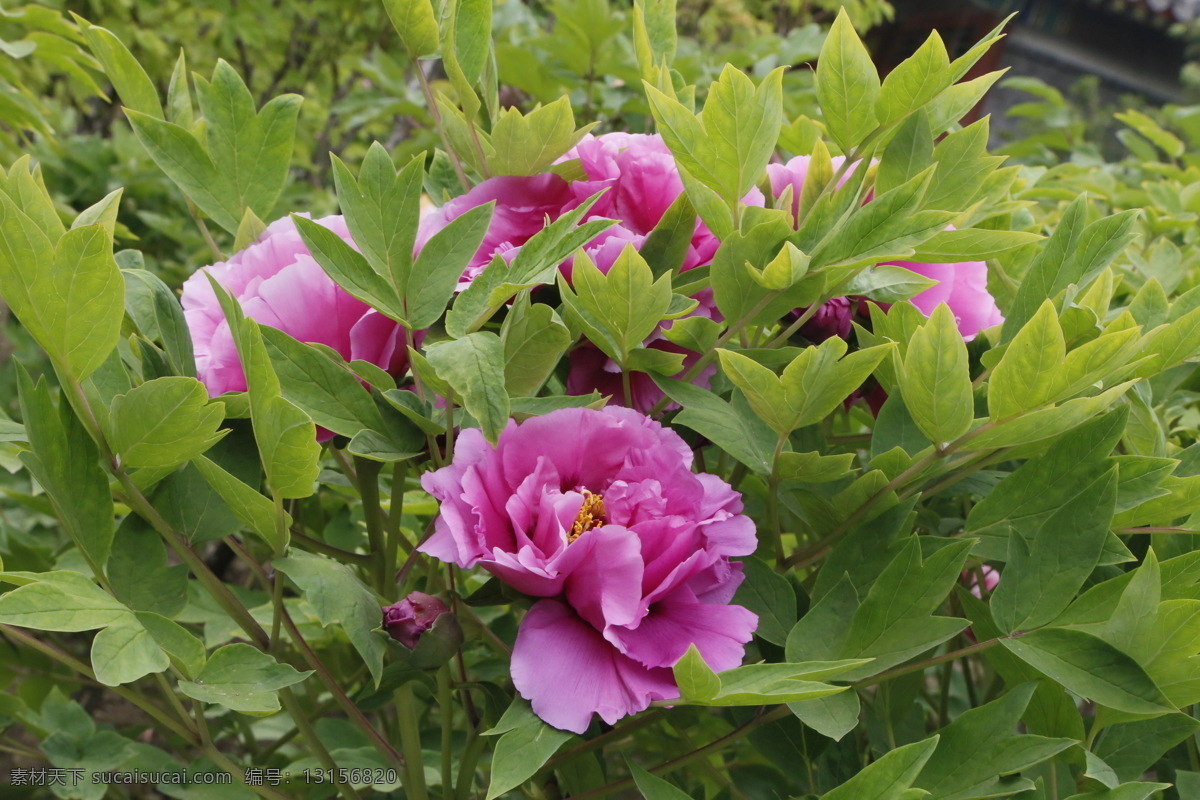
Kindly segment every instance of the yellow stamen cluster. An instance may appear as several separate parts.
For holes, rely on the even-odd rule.
[[[573,542],[587,531],[605,524],[605,508],[602,495],[593,493],[585,489],[582,491],[584,498],[581,508],[567,536],[568,544]]]

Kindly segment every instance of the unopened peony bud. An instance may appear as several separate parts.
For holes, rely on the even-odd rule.
[[[415,590],[401,601],[382,609],[383,619],[382,626],[389,636],[411,650],[415,648],[422,634],[429,630],[440,616],[450,611],[444,602],[438,598]]]

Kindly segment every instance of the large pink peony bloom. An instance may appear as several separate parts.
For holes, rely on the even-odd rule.
[[[742,514],[741,496],[716,476],[691,473],[692,452],[674,432],[632,410],[610,406],[604,410],[566,409],[508,426],[492,448],[475,428],[461,432],[452,464],[422,477],[422,486],[442,503],[433,534],[420,550],[463,567],[482,566],[519,591],[538,598],[521,623],[512,657],[513,683],[541,718],[557,727],[582,734],[595,712],[608,723],[645,709],[651,701],[679,696],[670,668],[693,642],[711,668],[720,671],[738,666],[758,619],[751,611],[728,604],[742,578],[740,566],[728,559],[753,552],[756,542],[753,522]]]
[[[911,302],[928,317],[939,303],[946,303],[954,314],[960,332],[968,342],[982,330],[1003,322],[1003,317],[986,285],[987,273],[986,264],[982,262],[938,263],[926,263],[895,261],[889,263],[938,281],[937,285],[930,287],[912,298]],[[783,164],[771,164],[767,168],[773,194],[778,198],[789,185],[793,191],[793,215],[797,212],[810,161],[810,156],[797,156]],[[819,314],[828,317],[842,311],[840,307],[827,312],[823,308]],[[843,157],[834,157],[834,170],[840,167]],[[854,170],[852,166],[842,181]]]
[[[302,342],[326,344],[347,359],[363,359],[393,373],[407,368],[406,338],[402,326],[351,296],[330,279],[310,254],[289,216],[271,223],[257,241],[223,262],[202,268],[184,281],[181,300],[193,343],[198,377],[212,395],[247,389],[246,380],[227,321],[205,273],[216,279],[240,304],[247,317],[283,331]],[[342,216],[328,216],[317,222],[350,242],[349,232]]]

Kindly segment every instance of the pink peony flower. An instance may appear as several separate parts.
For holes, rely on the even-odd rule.
[[[411,650],[415,648],[422,635],[431,628],[439,617],[449,612],[449,608],[437,597],[414,590],[404,599],[390,606],[382,607],[382,626],[389,636]]]
[[[812,156],[796,156],[783,164],[769,164],[766,169],[773,196],[778,199],[790,185],[792,191],[791,213],[793,218],[798,216],[801,197]],[[838,188],[844,185],[857,167],[857,163],[849,168],[839,180]],[[835,174],[845,161],[845,156],[833,156],[831,162]],[[872,195],[868,194],[867,200],[871,199]]]
[[[896,261],[890,263],[904,268],[928,278],[937,280],[938,284],[923,291],[909,300],[924,314],[929,317],[938,304],[945,303],[954,314],[958,329],[966,341],[971,341],[980,331],[1004,323],[1004,318],[987,288],[987,266],[985,262],[976,261],[945,264]]]
[[[553,173],[528,177],[499,176],[485,180],[464,194],[425,214],[421,220],[415,244],[417,251],[434,235],[463,213],[492,201],[496,203],[489,227],[480,246],[464,271],[459,288],[464,289],[487,265],[495,254],[506,254],[522,245],[562,213],[574,196],[566,181]]]
[[[181,301],[193,343],[198,377],[212,396],[246,389],[246,380],[227,321],[205,274],[212,275],[240,304],[246,316],[260,323],[283,331],[302,342],[326,344],[347,360],[361,359],[394,373],[407,368],[406,338],[402,327],[344,291],[328,276],[310,254],[289,216],[271,223],[257,241],[231,257],[228,261],[201,268],[184,282]],[[317,221],[349,242],[349,233],[342,216],[329,216]]]
[[[729,603],[742,578],[740,566],[728,559],[753,552],[756,542],[753,522],[742,514],[742,497],[717,476],[691,473],[692,452],[674,432],[632,410],[612,406],[602,410],[566,409],[508,426],[493,448],[475,428],[461,432],[452,464],[422,477],[422,486],[442,503],[433,534],[420,548],[423,552],[465,568],[480,565],[519,591],[538,598],[521,623],[511,661],[514,684],[540,717],[555,727],[582,733],[595,713],[608,723],[645,709],[651,701],[678,696],[670,668],[693,642],[711,668],[720,671],[739,665],[758,618],[753,613]]]

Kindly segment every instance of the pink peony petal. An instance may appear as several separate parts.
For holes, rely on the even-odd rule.
[[[621,654],[597,631],[575,614],[566,604],[553,600],[541,600],[534,605],[521,622],[512,656],[511,673],[516,690],[531,702],[534,712],[551,726],[581,734],[586,730],[594,713],[611,725],[624,716],[642,711],[654,700],[675,697],[678,693],[670,668],[649,669]]]

